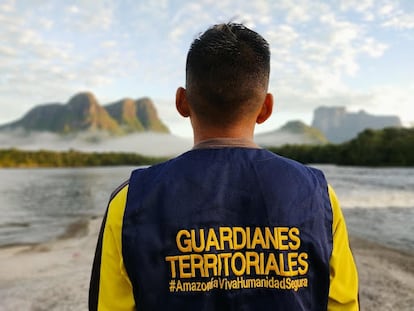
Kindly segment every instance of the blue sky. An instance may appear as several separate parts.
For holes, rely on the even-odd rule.
[[[215,0],[183,1],[176,0],[144,1],[127,0],[116,1],[0,0],[0,117],[1,124],[18,118],[38,103],[65,102],[75,93],[86,90],[93,92],[100,103],[104,104],[126,97],[136,98],[148,96],[154,100],[160,115],[174,133],[183,136],[192,136],[188,120],[180,118],[174,110],[175,88],[184,84],[185,57],[192,40],[202,31],[212,24],[229,21],[242,22],[264,36],[270,43],[272,55],[270,91],[275,97],[275,111],[270,120],[258,128],[258,132],[272,130],[293,119],[300,119],[309,124],[312,119],[313,109],[321,105],[346,106],[349,111],[365,110],[374,114],[398,114],[406,124],[414,123],[414,0],[308,0],[241,1]]]

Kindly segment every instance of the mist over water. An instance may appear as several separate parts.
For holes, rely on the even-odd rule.
[[[260,145],[263,146],[275,147],[280,146],[287,144],[315,144],[315,140],[310,138],[305,135],[291,133],[284,131],[277,131],[277,133],[273,132],[259,134],[255,135],[255,142]]]
[[[138,133],[134,133],[123,136],[116,136],[103,132],[96,131],[65,135],[61,135],[49,132],[26,132],[22,130],[0,131],[0,149],[14,148],[33,151],[40,150],[65,151],[70,150],[76,150],[86,152],[121,152],[136,153],[148,156],[155,156],[166,157],[178,155],[192,148],[193,144],[192,138],[186,138],[180,137],[170,134],[150,132]],[[270,146],[280,146],[286,144],[311,144],[313,141],[304,135],[295,134],[281,131],[276,132],[278,133],[257,134],[254,139],[256,143],[263,147]]]
[[[163,134],[150,132],[129,134],[125,136],[113,136],[102,132],[84,133],[76,135],[71,135],[63,136],[48,132],[36,132],[26,133],[22,131],[0,132],[0,148],[4,149],[9,148],[16,148],[24,150],[42,150],[65,151],[71,149],[86,152],[126,152],[137,153],[148,156],[174,156],[186,151],[192,147],[192,140],[188,138],[183,138],[169,134]]]

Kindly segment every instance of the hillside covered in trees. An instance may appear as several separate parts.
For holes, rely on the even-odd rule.
[[[98,101],[93,93],[89,92],[82,92],[72,96],[66,104],[56,103],[45,104],[36,106],[28,112],[20,119],[11,123],[0,126],[0,131],[4,131],[23,130],[27,132],[50,132],[60,134],[66,134],[93,131],[102,131],[113,134],[122,135],[134,132],[142,132],[149,131],[161,133],[169,133],[169,129],[161,120],[158,115],[155,105],[152,100],[146,97],[135,100],[128,98],[103,106]]]

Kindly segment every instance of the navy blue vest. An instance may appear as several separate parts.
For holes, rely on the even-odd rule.
[[[325,178],[321,172],[261,149],[234,148],[192,150],[170,161],[145,169],[136,170],[131,175],[122,231],[122,249],[125,266],[133,287],[137,310],[326,310],[329,290],[329,261],[332,249],[332,212]]]

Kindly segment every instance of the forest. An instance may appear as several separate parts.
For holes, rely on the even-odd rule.
[[[0,167],[76,167],[103,166],[109,166],[124,165],[128,166],[151,165],[167,160],[166,158],[149,157],[134,153],[117,153],[113,152],[101,153],[86,153],[73,150],[61,152],[44,150],[36,151],[26,151],[15,149],[6,149],[4,150],[0,150]]]
[[[386,128],[381,130],[366,130],[362,132],[355,138],[347,142],[340,144],[310,145],[287,145],[275,148],[269,148],[270,151],[286,157],[291,158],[303,163],[308,163],[331,164],[353,166],[414,166],[414,128]]]
[[[398,166],[403,167],[414,166],[414,128],[388,128],[381,130],[366,130],[362,132],[354,139],[341,144],[307,145],[287,145],[268,149],[273,152],[306,164],[330,164],[354,166]],[[149,157],[134,153],[118,153],[114,152],[102,153],[88,153],[72,150],[62,152],[41,150],[37,151],[26,151],[15,149],[0,150],[0,167],[74,167],[126,165],[130,166],[151,165],[167,160],[167,158],[155,157]]]

